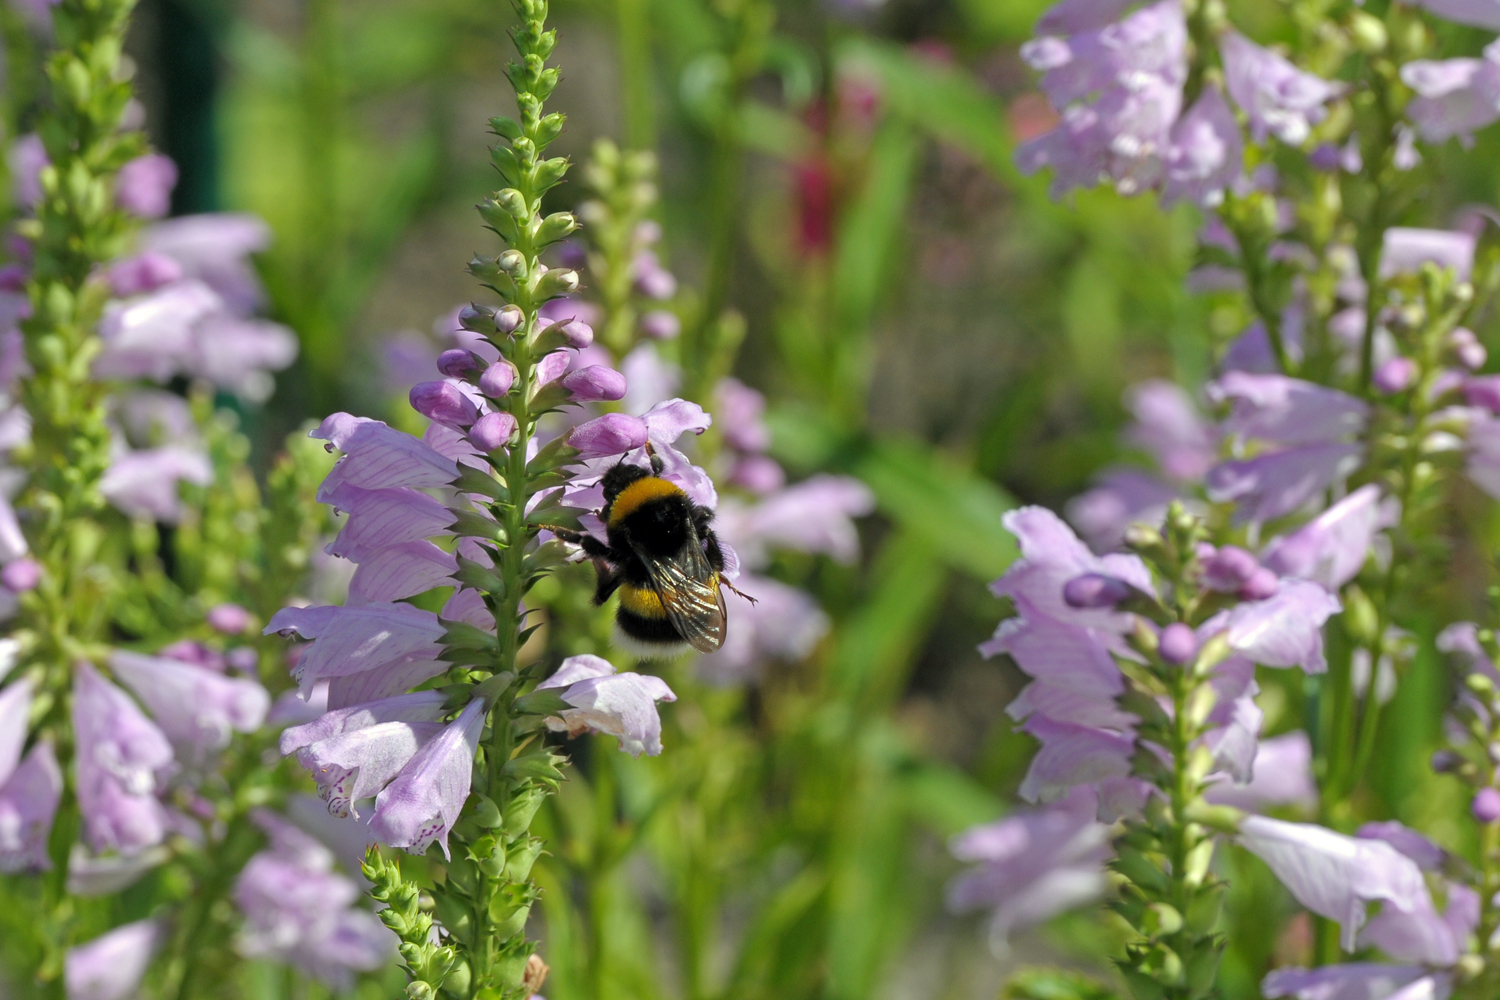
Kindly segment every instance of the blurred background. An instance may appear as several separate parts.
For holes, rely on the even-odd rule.
[[[769,664],[754,685],[729,690],[677,679],[664,757],[635,763],[603,744],[573,748],[582,768],[551,817],[542,936],[552,999],[632,997],[990,997],[1021,963],[1104,965],[1109,929],[1092,918],[1065,918],[992,954],[980,918],[946,915],[941,890],[955,870],[945,838],[1006,810],[1032,748],[1002,711],[1021,683],[1014,666],[976,653],[1003,610],[985,587],[1015,555],[999,516],[1018,502],[1061,508],[1103,467],[1132,458],[1120,440],[1125,386],[1156,375],[1195,386],[1209,370],[1213,344],[1238,332],[1244,318],[1184,289],[1195,251],[1196,212],[1091,191],[1054,205],[1043,178],[1019,178],[1011,161],[1013,143],[1051,128],[1052,114],[1016,53],[1044,5],[1040,0],[556,0],[562,84],[548,105],[570,119],[554,150],[581,164],[601,136],[660,157],[661,260],[679,279],[673,306],[690,330],[725,318],[743,337],[733,374],[768,396],[773,453],[795,480],[821,470],[856,475],[874,490],[878,511],[862,522],[858,564],[779,556],[771,573],[815,592],[834,627],[805,662]],[[248,211],[269,221],[275,242],[259,260],[273,316],[299,333],[302,355],[265,404],[241,410],[264,462],[293,428],[339,408],[400,422],[407,387],[430,374],[440,320],[476,293],[463,263],[491,245],[472,209],[496,184],[486,155],[488,117],[513,111],[503,74],[513,13],[496,0],[141,0],[129,45],[151,137],[181,168],[173,212]],[[1251,996],[1261,970],[1230,964],[1226,994]],[[572,208],[585,197],[578,169],[550,209]]]

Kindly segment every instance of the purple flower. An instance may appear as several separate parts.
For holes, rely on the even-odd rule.
[[[682,374],[679,367],[662,359],[654,344],[642,343],[629,353],[620,364],[628,389],[623,401],[625,412],[643,414],[654,406],[674,397],[681,386]]]
[[[1237,502],[1236,518],[1241,521],[1265,522],[1296,511],[1356,468],[1362,451],[1359,446],[1350,444],[1317,444],[1291,448],[1245,460],[1224,462],[1210,471],[1206,481],[1206,492],[1213,502]]]
[[[661,678],[634,673],[616,674],[614,665],[600,657],[585,654],[566,658],[553,675],[537,686],[537,690],[559,689],[561,699],[571,706],[546,720],[549,729],[576,736],[588,731],[617,737],[621,751],[639,757],[642,752],[655,756],[662,752],[660,719],[656,706],[660,701],[675,702],[676,696]]]
[[[393,958],[397,939],[373,914],[355,905],[360,897],[360,886],[333,871],[333,856],[325,847],[273,814],[261,813],[255,818],[271,834],[272,846],[250,858],[235,883],[234,900],[246,918],[238,939],[238,950],[248,958],[268,958],[289,963],[341,991],[352,987],[354,971],[374,971]]]
[[[13,873],[22,871],[51,869],[47,843],[63,788],[63,776],[50,742],[43,740],[36,743],[21,763],[0,781],[0,872]]]
[[[42,200],[43,192],[39,176],[43,168],[49,165],[50,161],[41,138],[35,133],[29,133],[19,137],[11,144],[8,159],[12,180],[12,192],[17,206],[24,210],[32,209]]]
[[[485,369],[480,376],[477,384],[482,393],[492,399],[499,400],[506,396],[514,384],[516,376],[516,369],[508,361],[498,361]]]
[[[1385,394],[1390,395],[1404,391],[1412,385],[1419,372],[1417,364],[1413,359],[1398,355],[1381,362],[1373,374],[1372,380],[1376,389]]]
[[[1227,31],[1219,40],[1228,91],[1249,120],[1252,137],[1259,144],[1271,133],[1289,145],[1301,145],[1308,137],[1312,126],[1326,118],[1326,102],[1343,92],[1343,87],[1302,71],[1284,58],[1250,41],[1235,31]]]
[[[635,258],[631,267],[635,288],[647,298],[658,300],[670,299],[676,294],[677,284],[675,277],[662,267],[655,252],[643,249]]]
[[[1500,419],[1475,419],[1469,426],[1466,441],[1469,453],[1466,465],[1466,474],[1479,488],[1491,496],[1500,499]]]
[[[573,400],[578,402],[619,400],[626,395],[626,377],[604,365],[591,365],[570,371],[562,376],[561,383],[570,393]]]
[[[145,252],[112,264],[106,273],[113,295],[123,298],[150,292],[183,279],[183,271],[180,265],[170,257],[154,252]]]
[[[1492,787],[1486,787],[1479,790],[1471,802],[1471,813],[1478,822],[1485,824],[1490,824],[1500,821],[1500,791]]]
[[[99,327],[102,348],[93,365],[93,374],[99,378],[148,378],[162,383],[183,369],[184,361],[195,354],[195,329],[201,321],[225,307],[222,298],[202,281],[184,280],[165,285],[145,296],[107,303]]]
[[[172,748],[164,732],[148,719],[125,693],[102,678],[93,667],[83,662],[75,667],[72,717],[76,736],[77,796],[91,846],[98,852],[114,849],[131,854],[160,842],[167,833],[167,816],[155,796],[173,765]]]
[[[770,444],[770,433],[763,421],[766,402],[763,394],[734,378],[724,378],[715,386],[715,408],[726,443],[737,451],[755,453],[766,451]]]
[[[231,603],[223,603],[210,608],[205,617],[206,623],[212,628],[226,635],[240,635],[252,624],[253,617],[249,611],[239,605]]]
[[[1493,44],[1486,48],[1484,59],[1460,58],[1437,61],[1421,60],[1402,65],[1400,72],[1401,79],[1417,94],[1407,106],[1406,114],[1423,140],[1438,144],[1456,136],[1465,147],[1472,145],[1473,133],[1500,119],[1500,53]],[[1496,12],[1500,15],[1500,4],[1490,3]]]
[[[150,710],[160,728],[172,742],[198,756],[228,747],[232,732],[254,732],[264,721],[271,702],[266,690],[254,680],[228,677],[213,670],[175,660],[116,650],[109,658],[110,669]]]
[[[1171,129],[1162,199],[1164,206],[1184,199],[1198,205],[1211,207],[1222,202],[1224,192],[1241,174],[1243,167],[1243,142],[1238,124],[1220,89],[1212,84],[1205,86],[1199,98]]]
[[[1382,503],[1379,487],[1370,484],[1360,488],[1290,535],[1273,539],[1262,555],[1265,565],[1280,575],[1314,581],[1334,593],[1357,574],[1362,567],[1377,531],[1392,525],[1399,517],[1399,512]]]
[[[213,213],[178,217],[149,226],[140,235],[142,250],[158,252],[174,259],[181,265],[187,277],[199,280],[213,289],[237,315],[249,315],[259,306],[264,296],[254,269],[248,260],[250,254],[264,250],[270,243],[270,228],[253,214]]]
[[[264,633],[292,633],[315,640],[298,659],[291,672],[305,695],[310,693],[316,681],[330,679],[329,708],[340,708],[397,694],[448,669],[448,664],[438,659],[445,630],[434,613],[405,604],[371,604],[357,607],[328,606],[304,608],[284,608],[272,618]]]
[[[1398,274],[1411,274],[1419,272],[1423,264],[1432,263],[1440,269],[1451,268],[1459,280],[1468,280],[1472,269],[1477,237],[1468,232],[1396,227],[1384,231],[1379,271],[1380,278],[1388,278]]]
[[[1273,374],[1260,375],[1233,370],[1207,386],[1208,397],[1216,403],[1230,403],[1231,413],[1222,424],[1224,432],[1287,445],[1327,443],[1358,433],[1367,421],[1369,407],[1364,402],[1339,391],[1301,380]]]
[[[1140,383],[1128,389],[1124,401],[1136,420],[1126,433],[1130,442],[1150,452],[1163,473],[1172,480],[1186,482],[1199,480],[1218,458],[1219,436],[1218,429],[1203,419],[1189,394],[1173,383],[1157,379]]]
[[[324,502],[347,514],[348,518],[336,538],[326,546],[325,552],[360,563],[384,548],[447,533],[455,518],[444,505],[432,496],[411,488],[367,489],[343,483],[324,493]]]
[[[377,797],[370,830],[384,843],[422,855],[433,841],[439,842],[448,857],[447,834],[456,820],[469,794],[473,764],[479,736],[484,724],[485,712],[482,699],[470,702],[458,717],[437,736],[422,746],[396,777]]]
[[[441,733],[446,696],[439,692],[421,692],[391,697],[328,712],[315,721],[285,730],[279,740],[282,754],[297,753],[298,761],[311,772],[330,813],[342,817],[358,814],[354,804],[376,795],[396,776],[422,746]]]
[[[874,497],[863,483],[850,477],[820,474],[771,495],[754,506],[747,507],[726,503],[719,519],[719,531],[753,565],[764,565],[768,558],[767,550],[774,548],[828,555],[837,562],[848,564],[859,558],[859,537],[853,518],[869,514],[874,508]]]
[[[69,949],[64,958],[63,977],[68,1000],[121,1000],[135,993],[155,952],[164,939],[164,929],[155,920],[145,920],[121,926],[82,945]]]
[[[207,487],[213,480],[213,470],[207,455],[186,447],[173,445],[160,448],[124,452],[116,457],[100,482],[100,490],[106,499],[128,516],[175,523],[182,514],[178,486],[181,481]]]
[[[1252,815],[1241,822],[1238,842],[1265,862],[1300,903],[1313,912],[1341,924],[1343,948],[1352,951],[1365,920],[1367,904],[1378,901],[1405,914],[1432,906],[1419,866],[1384,841],[1348,837],[1316,825],[1292,823]]]
[[[990,924],[991,938],[998,949],[1013,932],[1042,922],[1062,911],[1099,899],[1107,887],[1103,867],[1112,853],[1109,827],[1095,820],[1096,804],[1092,790],[1079,788],[1051,807],[1016,814],[968,830],[952,839],[948,849],[958,860],[976,865],[952,881],[947,890],[947,905],[955,912],[989,908],[993,913]]]
[[[1274,596],[1264,600],[1241,604],[1217,616],[1201,628],[1205,633],[1225,629],[1230,647],[1259,665],[1271,667],[1299,667],[1309,674],[1325,672],[1327,665],[1323,653],[1322,626],[1330,616],[1342,610],[1337,598],[1316,584],[1299,580],[1285,580]]]
[[[43,567],[35,560],[24,556],[7,563],[0,571],[0,583],[14,595],[32,590],[40,583],[43,575]]]
[[[452,585],[452,575],[458,567],[455,555],[426,540],[418,540],[389,545],[374,552],[361,561],[349,584],[347,604],[351,606],[392,602],[421,594],[436,587]]]
[[[130,161],[121,167],[116,178],[116,201],[120,208],[141,218],[155,219],[166,215],[170,209],[170,195],[178,179],[178,168],[169,157],[158,154],[147,154]]]
[[[20,759],[28,732],[29,715],[34,691],[34,682],[23,676],[5,688],[0,688],[0,787],[15,770]]]
[[[1459,23],[1494,30],[1500,30],[1500,4],[1493,0],[1415,0],[1415,5],[1426,9],[1440,16]]]
[[[1019,617],[1002,620],[993,638],[978,648],[985,657],[1007,653],[1032,680],[1006,708],[1007,715],[1020,721],[1035,713],[1079,723],[1119,730],[1127,729],[1135,720],[1120,710],[1115,699],[1125,690],[1122,676],[1107,647],[1093,630],[1040,618],[1033,622]]]
[[[456,463],[440,454],[420,439],[388,427],[385,423],[340,412],[327,417],[309,436],[327,441],[345,454],[325,479],[319,490],[318,499],[324,503],[342,483],[370,489],[405,487],[432,488],[449,485],[459,475]]]
[[[669,340],[677,338],[681,332],[681,322],[676,314],[665,310],[654,310],[646,313],[642,316],[640,323],[642,333],[655,340]]]
[[[1057,800],[1075,786],[1128,776],[1131,772],[1131,757],[1135,751],[1134,736],[1032,714],[1020,728],[1040,742],[1041,746],[1032,760],[1019,790],[1020,796],[1028,802]]]
[[[237,317],[226,312],[217,312],[205,318],[195,329],[194,354],[183,364],[186,374],[206,379],[252,402],[265,402],[275,388],[269,372],[284,369],[297,358],[298,342],[291,330],[277,323]]]
[[[810,654],[829,629],[829,620],[809,594],[770,578],[746,575],[737,580],[738,587],[756,599],[755,604],[735,597],[729,598],[729,617],[734,622],[727,632],[723,646],[716,652],[699,659],[697,670],[712,683],[727,684],[743,682],[755,668],[769,660],[800,661]]]
[[[1205,799],[1211,803],[1236,807],[1248,811],[1261,811],[1267,807],[1285,805],[1314,806],[1318,799],[1318,790],[1312,774],[1312,756],[1310,740],[1305,732],[1298,731],[1259,741],[1253,761],[1251,779],[1246,785],[1227,780],[1215,783],[1205,793]]]
[[[1267,998],[1293,997],[1297,1000],[1438,1000],[1447,996],[1451,989],[1448,975],[1431,975],[1423,966],[1399,966],[1371,963],[1348,963],[1313,969],[1281,968],[1268,974],[1262,982],[1262,995]]]
[[[1045,508],[1030,506],[1008,512],[1003,519],[1004,528],[1017,538],[1022,554],[1000,579],[990,585],[996,596],[1012,596],[1023,617],[1030,619],[1044,617],[1062,623],[1124,631],[1128,618],[1106,610],[1082,610],[1068,605],[1063,596],[1064,585],[1070,580],[1090,572],[1117,577],[1142,591],[1155,592],[1149,572],[1137,556],[1125,555],[1094,556],[1057,516]]]
[[[1067,517],[1095,551],[1106,551],[1119,547],[1129,526],[1135,523],[1159,524],[1163,520],[1168,504],[1179,495],[1177,490],[1147,473],[1132,469],[1120,468],[1105,473],[1094,487],[1070,501],[1066,509]]]

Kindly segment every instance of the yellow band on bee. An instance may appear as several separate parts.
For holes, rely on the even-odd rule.
[[[611,528],[618,526],[622,520],[650,500],[684,494],[677,485],[658,477],[647,477],[634,481],[618,494],[611,506],[608,524]]]
[[[660,598],[654,590],[635,587],[629,584],[622,584],[619,589],[621,607],[638,616],[645,618],[664,618],[668,616]]]

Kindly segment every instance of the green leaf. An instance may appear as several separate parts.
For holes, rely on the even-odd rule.
[[[534,779],[556,784],[563,780],[563,774],[559,765],[566,762],[565,758],[551,753],[527,754],[507,761],[502,770],[506,776],[519,779]]]
[[[509,502],[509,493],[506,487],[492,476],[478,469],[465,465],[460,467],[461,471],[452,484],[459,492],[485,496],[501,502]]]
[[[888,440],[875,444],[850,470],[874,491],[880,509],[913,535],[921,537],[946,564],[987,581],[1002,574],[1018,554],[1014,538],[1003,528],[1001,517],[1016,504],[1001,489],[952,458],[912,441]]]
[[[499,647],[497,637],[491,633],[465,622],[440,619],[446,630],[442,640],[443,645],[452,649],[472,650],[490,652],[496,651]]]
[[[491,540],[504,545],[506,538],[505,528],[492,518],[479,511],[457,508],[449,508],[455,519],[450,528],[457,535]]]
[[[460,556],[457,560],[458,570],[452,575],[453,579],[474,589],[502,596],[506,590],[504,580],[489,567],[479,562]]]
[[[555,689],[546,689],[532,692],[516,699],[514,705],[515,711],[522,714],[555,715],[570,707],[562,698],[560,692]]]
[[[1113,991],[1089,977],[1077,972],[1051,968],[1026,968],[1017,972],[1007,984],[1003,995],[1010,1000],[1119,1000]]]

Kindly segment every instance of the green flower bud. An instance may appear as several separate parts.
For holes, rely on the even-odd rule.
[[[525,280],[528,273],[528,263],[525,255],[517,249],[510,249],[502,253],[497,259],[497,265],[502,272],[510,275],[517,280]]]
[[[1384,24],[1380,19],[1361,11],[1356,11],[1352,14],[1349,26],[1350,37],[1357,49],[1368,54],[1377,54],[1385,49],[1389,40]]]
[[[579,286],[579,276],[576,271],[566,268],[557,268],[549,271],[541,277],[536,286],[536,293],[540,299],[548,299],[574,292]]]
[[[543,245],[562,239],[575,231],[578,227],[577,221],[571,213],[565,212],[558,212],[548,216],[543,221],[538,231],[537,238],[538,242]]]

